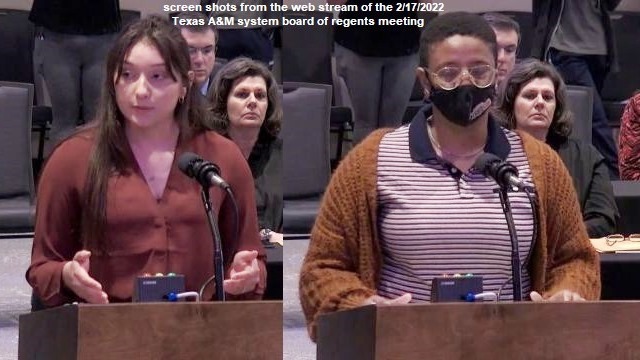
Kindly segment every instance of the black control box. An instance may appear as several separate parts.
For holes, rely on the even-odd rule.
[[[185,291],[185,282],[184,275],[170,275],[140,276],[135,280],[133,296],[133,302],[155,302],[170,301],[169,295],[181,293]]]
[[[460,276],[446,276],[433,278],[431,292],[431,302],[465,302],[468,294],[478,294],[483,292],[482,276],[464,275]]]

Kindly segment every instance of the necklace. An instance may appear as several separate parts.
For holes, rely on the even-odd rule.
[[[483,145],[477,149],[471,151],[471,152],[464,154],[460,154],[444,150],[435,137],[431,128],[431,124],[427,124],[427,133],[431,142],[440,153],[442,157],[446,158],[459,159],[467,159],[475,157],[479,154],[484,151],[484,145]]]

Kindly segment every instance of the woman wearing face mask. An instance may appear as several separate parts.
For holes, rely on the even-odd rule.
[[[214,272],[212,238],[205,212],[202,206],[199,184],[178,170],[177,160],[183,152],[194,152],[217,164],[233,191],[237,205],[237,219],[234,204],[226,192],[216,187],[209,190],[220,231],[225,265],[224,289],[231,299],[259,299],[264,292],[266,280],[265,255],[259,240],[251,175],[241,153],[231,141],[208,129],[209,116],[199,103],[200,96],[194,86],[187,45],[178,28],[162,17],[152,15],[128,26],[117,39],[107,58],[106,74],[100,107],[94,121],[58,145],[44,168],[38,189],[35,231],[31,263],[26,276],[36,295],[47,307],[80,301],[91,303],[126,302],[132,298],[135,279],[147,273],[176,273],[184,275],[186,291],[198,291]],[[213,298],[212,285],[204,292],[205,300]]]
[[[591,144],[585,144],[569,137],[573,120],[566,101],[565,85],[560,75],[552,66],[535,59],[527,59],[518,64],[503,83],[498,97],[497,106],[507,128],[523,130],[551,146],[560,156],[572,177],[582,211],[584,221],[591,238],[606,236],[615,232],[617,209],[605,159]]]
[[[278,137],[282,120],[282,111],[276,82],[270,71],[262,63],[242,57],[233,60],[221,68],[215,79],[209,94],[214,120],[214,127],[237,144],[250,165],[255,185],[256,203],[261,237],[264,242],[278,242],[282,244],[282,213],[283,209],[282,176],[282,140]]]
[[[352,150],[337,169],[324,196],[300,275],[300,297],[309,327],[311,337],[315,339],[316,319],[321,314],[368,304],[394,304],[430,301],[431,279],[442,274],[469,273],[482,276],[485,291],[501,292],[501,300],[514,299],[511,281],[511,242],[494,181],[472,166],[483,152],[491,152],[516,166],[523,181],[532,185],[538,193],[538,230],[534,232],[534,218],[528,198],[521,192],[510,193],[522,269],[522,294],[525,299],[581,300],[598,298],[600,293],[598,257],[589,241],[569,175],[555,152],[528,135],[503,129],[490,115],[495,78],[496,38],[492,29],[479,15],[455,12],[442,14],[427,25],[421,36],[419,78],[434,107],[425,107],[411,123],[398,129],[377,131]]]

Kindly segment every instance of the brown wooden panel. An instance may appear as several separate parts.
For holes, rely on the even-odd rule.
[[[216,358],[233,359],[282,359],[282,301],[267,302],[181,303],[158,303],[67,306],[76,311],[77,345],[77,357],[71,356],[64,359],[89,359],[93,360],[120,359],[208,359]],[[40,353],[50,352],[51,348],[45,349],[37,343],[48,335],[42,332],[30,333],[33,327],[23,329],[22,323],[44,326],[53,319],[70,319],[74,312],[65,311],[64,307],[21,316],[20,338],[27,337],[33,340],[30,346]],[[75,337],[73,331],[68,331],[63,337]],[[20,359],[34,359],[39,357],[26,355]],[[29,355],[37,353],[32,350]],[[64,338],[63,343],[70,341]],[[45,359],[56,358],[51,356]]]
[[[19,359],[49,359],[54,360],[71,359],[75,359],[77,350],[77,328],[78,310],[77,306],[64,306],[59,308],[46,310],[20,316],[19,321]]]
[[[541,303],[427,304],[399,306],[380,306],[373,312],[364,308],[333,314],[343,318],[338,321],[347,322],[363,316],[375,317],[375,326],[369,334],[375,343],[375,359],[601,359],[640,359],[640,334],[638,322],[640,315],[640,302],[581,302],[577,303]],[[323,347],[338,343],[335,337],[354,336],[335,329],[324,333],[318,342],[320,355]],[[338,353],[334,359],[347,358]],[[370,323],[372,319],[368,318],[364,321]]]

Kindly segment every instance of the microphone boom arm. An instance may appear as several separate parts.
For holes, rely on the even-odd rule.
[[[214,271],[216,296],[216,300],[221,301],[225,301],[225,295],[223,286],[224,274],[224,264],[222,250],[221,237],[216,219],[213,213],[213,209],[211,205],[210,196],[208,191],[208,187],[202,186],[201,194],[211,232],[214,238]]]
[[[508,197],[508,188],[501,186],[500,188],[495,190],[499,195],[500,200],[507,223],[508,230],[511,242],[511,257],[512,273],[513,295],[513,301],[522,301],[521,270],[521,265],[519,253],[519,248],[517,239],[517,235]]]

